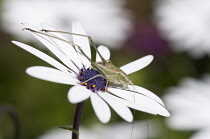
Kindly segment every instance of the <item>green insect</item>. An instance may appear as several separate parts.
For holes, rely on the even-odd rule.
[[[99,76],[100,76],[106,79],[107,80],[105,92],[106,91],[108,90],[107,87],[109,83],[118,84],[116,85],[121,85],[123,89],[125,89],[129,86],[127,85],[133,85],[132,81],[131,80],[125,72],[113,64],[112,63],[110,60],[105,60],[104,58],[98,50],[91,37],[87,35],[80,34],[67,32],[61,31],[50,30],[42,29],[41,32],[28,28],[24,28],[24,30],[28,30],[35,33],[44,35],[58,40],[63,41],[67,43],[77,47],[80,51],[82,55],[83,55],[90,61],[93,68],[97,70],[100,74],[93,77],[83,82],[82,84],[84,84],[89,81]],[[102,61],[103,62],[93,62],[85,53],[79,45],[73,43],[58,37],[48,34],[46,34],[51,32],[60,33],[61,33],[73,35],[79,35],[77,36],[87,37],[91,43],[93,47],[98,54]]]

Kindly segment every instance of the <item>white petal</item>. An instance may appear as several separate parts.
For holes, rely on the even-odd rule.
[[[133,116],[129,108],[124,104],[120,101],[119,102],[117,98],[116,100],[116,97],[107,93],[100,93],[99,95],[115,110],[115,112],[125,120],[128,122],[132,122],[133,120]]]
[[[55,43],[57,47],[60,48],[61,51],[68,57],[80,68],[82,68],[82,64],[80,58],[79,60],[78,54],[75,50],[74,46],[73,46],[70,44],[61,40],[56,39],[52,37],[48,37],[48,40],[50,40]],[[48,34],[52,36],[56,36],[54,37],[60,38],[64,40],[68,41],[61,33],[51,32],[46,32],[46,34]],[[42,27],[47,30],[51,30],[56,31],[56,29],[55,29],[50,26],[46,24],[42,24]]]
[[[73,42],[81,47],[85,54],[91,59],[91,55],[90,46],[89,39],[87,37],[76,35],[71,36],[73,37]],[[73,22],[72,25],[72,33],[80,34],[85,35],[87,35],[85,31],[81,25],[79,25],[81,24],[77,22]],[[84,64],[89,66],[90,65],[90,61],[86,58],[82,56],[83,57],[80,57],[83,63]]]
[[[76,71],[78,70],[68,57],[63,53],[55,43],[55,41],[54,43],[51,39],[50,40],[48,36],[37,33],[31,32],[37,39],[41,42],[55,55],[67,66],[73,70]],[[23,25],[26,26],[28,28],[30,28],[34,30],[36,30],[27,25]]]
[[[146,56],[142,58],[136,60],[121,67],[119,68],[122,70],[127,74],[130,74],[144,68],[145,67],[151,63],[153,59],[153,56],[151,55],[147,55],[149,56]]]
[[[94,93],[92,93],[90,98],[91,100],[92,105],[97,117],[98,117],[98,118],[102,123],[106,123],[109,122],[109,121],[111,117],[111,112],[109,107],[104,101],[104,100],[99,97],[98,94]]]
[[[30,67],[26,69],[26,73],[34,77],[44,80],[53,82],[58,83],[72,85],[77,85],[78,80],[73,77],[70,73],[65,73],[59,70],[52,68],[40,66],[33,66],[35,67]]]
[[[83,101],[89,98],[91,94],[92,92],[93,94],[93,92],[89,90],[84,86],[74,86],[69,90],[68,94],[68,98],[71,103],[78,103]]]
[[[51,57],[44,53],[30,46],[16,41],[13,41],[11,42],[23,49],[27,51],[41,59],[50,64],[56,68],[65,72],[68,72],[68,69],[60,63]]]
[[[140,105],[136,103],[134,103],[135,99],[134,101],[134,94],[130,92],[129,93],[131,94],[127,95],[129,94],[120,94],[120,98],[118,98],[118,101],[120,101],[126,105],[127,106],[136,110],[141,111],[155,115],[159,114],[152,108],[146,105],[142,105],[142,104]],[[114,90],[111,88],[109,88],[109,90],[112,94],[116,94],[112,92],[116,91],[115,92],[119,90],[118,88],[118,90]],[[125,90],[122,90],[118,93],[124,93],[123,91]]]
[[[162,105],[164,106],[164,104],[162,100],[156,95],[150,91],[146,89],[139,86],[134,85],[130,85],[128,86],[129,90],[136,91],[139,93],[144,95],[154,100],[155,101],[156,101]]]
[[[151,108],[144,105],[140,105],[126,100],[119,98],[119,102],[120,101],[128,107],[139,111],[145,112],[150,114],[157,115],[158,113]]]
[[[101,44],[98,48],[98,50],[102,56],[105,60],[109,60],[110,58],[110,52],[108,48],[102,45]],[[96,60],[97,62],[101,62],[102,61],[97,52],[96,55]]]
[[[144,107],[150,109],[148,110],[152,110],[158,114],[164,116],[168,117],[169,116],[170,116],[169,112],[166,110],[164,106],[163,106],[159,103],[148,97],[141,94],[136,93],[132,94],[134,93],[129,91],[113,88],[109,88],[109,91],[113,93],[113,94],[118,96],[129,101]]]

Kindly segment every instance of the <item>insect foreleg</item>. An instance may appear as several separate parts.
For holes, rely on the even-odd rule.
[[[101,76],[103,76],[99,74],[97,75],[96,75],[81,83],[82,84],[83,84],[97,77]]]
[[[95,78],[99,77],[99,76],[103,78],[104,78],[101,74],[97,74],[99,75],[96,75],[80,83],[81,85],[85,85],[85,86],[89,84],[87,83]],[[106,79],[106,83],[104,91],[101,92],[104,92],[108,91],[108,87],[109,83],[108,79]],[[95,88],[97,86],[95,85],[94,85]],[[92,87],[93,87],[93,86],[92,86]]]
[[[106,84],[105,91],[108,91],[108,88],[109,82],[110,81],[106,80]]]

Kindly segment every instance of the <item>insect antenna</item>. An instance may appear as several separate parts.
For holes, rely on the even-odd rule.
[[[34,30],[29,28],[24,28],[21,30],[26,30],[30,31],[35,34],[38,36],[36,37],[39,37],[51,44],[55,47],[62,53],[65,55],[66,55],[58,46],[58,44],[55,44],[57,43],[50,39],[51,36],[48,35]],[[69,73],[73,72],[76,73],[76,71],[68,66],[67,72],[71,72]],[[74,66],[75,64],[75,66],[79,71],[79,68],[71,59],[70,61]],[[50,38],[43,37],[42,35],[48,36]]]
[[[65,52],[63,52],[63,51],[56,42],[55,40],[52,39],[51,37],[48,37],[49,40],[48,40],[45,38],[46,40],[50,42],[51,41],[51,43],[54,43],[54,46],[59,49],[62,53],[68,57],[68,55],[67,54],[65,54]],[[70,60],[78,70],[80,70],[79,66],[77,65],[78,63],[76,64],[76,63],[70,59]],[[55,37],[60,38],[54,34],[52,36],[55,36]],[[82,63],[83,68],[85,67],[84,64]],[[75,51],[77,52],[76,50],[75,47],[73,47]],[[76,73],[75,70],[74,73]],[[44,37],[42,37],[43,39]],[[51,40],[49,41],[49,40]]]
[[[72,45],[75,47],[73,48],[77,47],[79,49],[78,54],[81,54],[90,61],[92,66],[98,71],[99,71],[100,74],[93,77],[83,82],[84,83],[85,83],[99,76],[103,77],[104,78],[107,80],[105,91],[107,90],[108,83],[109,83],[107,79],[106,79],[106,75],[103,70],[100,69],[86,54],[79,45],[75,44],[76,43],[70,42],[68,41],[53,35],[49,34],[48,34],[34,30],[30,28],[25,28],[22,30],[27,30],[32,32],[48,41],[51,43],[53,43],[54,42],[55,44],[52,45],[54,45],[57,44],[53,41],[54,40],[50,39],[51,41],[48,40],[42,36],[41,35],[43,35],[47,36],[47,37],[56,39]],[[99,55],[102,60],[104,59],[104,61],[106,61],[95,46],[94,49],[95,47]],[[62,33],[63,32],[56,31],[50,31],[52,32]],[[42,30],[42,31],[49,32],[51,32],[47,30]],[[88,37],[86,36],[84,35],[84,37]],[[76,35],[78,34],[73,34]],[[71,34],[70,32],[69,34]],[[42,34],[40,35],[38,34]],[[79,35],[81,35],[80,33]],[[73,64],[75,64],[74,62]]]
[[[51,32],[60,33],[74,35],[85,37],[87,37],[97,53],[101,59],[103,63],[107,63],[108,61],[104,59],[104,58],[99,51],[96,46],[91,37],[87,35],[75,33],[68,32],[62,31],[58,31],[52,30],[42,29],[41,31],[49,33]],[[94,68],[95,68],[100,71],[101,74],[105,76],[105,73],[103,73],[103,70],[101,70],[95,66],[94,62],[93,64],[92,61],[88,58],[90,57],[87,57],[83,51],[84,50],[81,50],[80,46],[79,46],[75,44],[75,46],[77,46],[84,56],[89,59],[89,62],[90,60],[92,64]],[[109,82],[107,79],[106,88],[105,86],[106,90],[107,90],[107,89]],[[84,83],[89,81],[89,80],[94,79],[93,76],[92,78],[87,81],[84,82]],[[104,76],[99,75],[95,77],[101,76],[102,77]],[[74,45],[73,42],[72,44]]]
[[[132,93],[134,94],[133,96],[134,104],[135,102],[135,91],[137,91],[137,90],[133,84],[132,82],[132,87],[134,92]],[[132,139],[133,132],[135,123],[133,119],[131,132],[130,139]],[[136,112],[134,108],[133,110],[134,120],[135,118]]]
[[[79,49],[83,56],[85,56],[91,63],[93,67],[100,71],[101,72],[99,73],[104,72],[100,70],[95,64],[85,53],[80,46],[72,42],[70,42],[61,38],[54,36],[41,32],[34,30],[30,28],[25,28],[22,30],[28,30],[34,33],[43,35],[54,38],[55,39],[59,40],[72,45],[77,47]],[[54,32],[56,32],[55,30]]]
[[[147,131],[148,134],[147,135],[148,139],[150,138],[149,130],[149,126],[147,117],[145,117],[146,119]]]

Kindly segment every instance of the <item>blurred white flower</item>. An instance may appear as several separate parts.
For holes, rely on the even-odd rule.
[[[93,38],[96,43],[107,45],[114,48],[120,47],[126,40],[129,34],[129,30],[131,26],[131,20],[129,11],[123,8],[126,0],[99,0],[101,1],[93,0],[64,0],[60,1],[38,0],[5,0],[2,5],[3,9],[2,20],[2,28],[6,31],[15,35],[24,41],[33,40],[34,42],[34,38],[29,35],[27,36],[20,31],[23,27],[20,23],[27,23],[33,25],[39,25],[42,23],[46,23],[54,26],[59,30],[71,32],[71,26],[72,21],[78,21],[82,23],[86,29],[89,35]]]
[[[209,139],[210,137],[210,128],[208,128],[210,127],[206,128],[197,133],[192,137],[190,138],[193,139]],[[207,122],[207,121],[206,120],[206,122]]]
[[[185,79],[181,81],[179,87],[170,88],[167,95],[166,95],[164,99],[169,110],[172,113],[170,118],[166,119],[169,126],[175,129],[184,130],[196,130],[200,131],[191,138],[192,139],[206,139],[210,138],[210,122],[209,124],[210,118],[210,75],[205,75],[207,76],[204,76],[203,80],[197,80],[189,78],[185,78]]]
[[[129,139],[131,134],[132,126],[132,124],[125,123],[123,122],[124,123],[120,123],[109,125],[110,126],[101,125],[97,124],[92,127],[88,128],[81,127],[80,130],[79,135],[80,133],[80,139],[90,139]],[[53,129],[47,132],[43,135],[37,138],[38,139],[64,139],[71,138],[71,131],[66,130],[62,129]],[[139,122],[135,122],[135,125],[133,130],[132,139],[147,139],[148,137],[148,133],[147,128],[146,121],[137,121]],[[158,129],[156,121],[149,120],[149,137],[154,137],[158,136]]]
[[[210,23],[210,1],[208,0],[160,0],[155,4],[155,8],[156,20],[160,29],[162,32],[164,37],[165,37],[172,41],[174,50],[179,51],[188,51],[191,56],[198,58],[206,54],[210,55],[210,41],[209,37]]]

